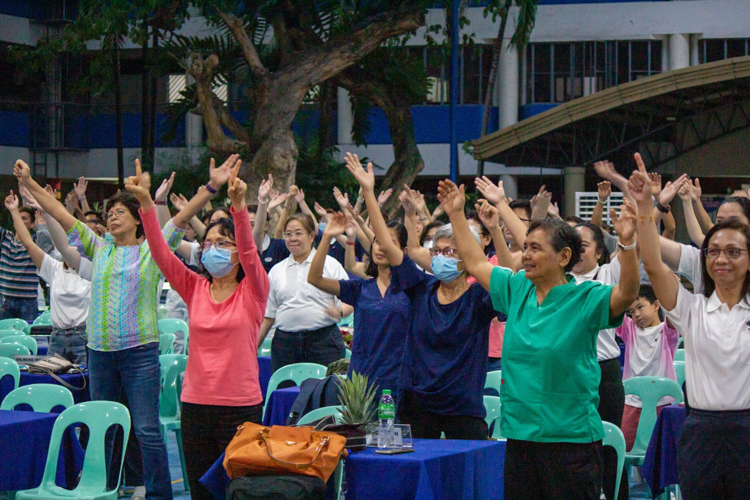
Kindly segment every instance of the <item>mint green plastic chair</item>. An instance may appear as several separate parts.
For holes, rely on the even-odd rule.
[[[622,431],[615,425],[611,423],[603,421],[604,433],[605,435],[602,442],[602,446],[610,446],[615,449],[617,456],[617,470],[620,471],[617,475],[615,489],[615,496],[614,500],[617,500],[622,476],[622,472],[624,468],[626,451],[626,442]]]
[[[354,316],[354,312],[348,316],[341,318],[337,324],[337,326],[342,327],[349,327],[353,325]]]
[[[258,349],[258,357],[271,356],[271,348],[273,339],[266,337]]]
[[[172,318],[166,318],[164,319],[159,319],[158,324],[158,328],[161,333],[170,333],[177,336],[177,332],[182,332],[184,339],[184,350],[183,354],[189,354],[189,328],[186,322],[180,319]]]
[[[304,381],[311,378],[321,379],[326,376],[327,367],[313,363],[296,363],[279,368],[270,378],[265,398],[263,413],[265,415],[266,406],[271,394],[276,390],[280,383],[288,380],[293,382],[298,386]]]
[[[171,333],[161,333],[160,336],[159,343],[160,355],[170,354],[174,354],[174,349],[175,335]]]
[[[0,339],[11,336],[25,335],[26,334],[22,331],[14,329],[2,329],[4,330],[0,330]]]
[[[675,361],[674,366],[677,382],[680,387],[684,386],[686,376],[685,371],[685,361]],[[678,401],[681,402],[683,401]]]
[[[168,311],[167,306],[162,305],[158,306],[158,318],[159,320],[168,318],[167,317]]]
[[[349,348],[345,349],[345,358],[347,359],[351,359],[352,353],[352,352]]]
[[[16,335],[14,336],[10,336],[4,337],[0,339],[0,343],[7,344],[17,344],[21,345],[25,347],[30,351],[32,355],[37,355],[38,349],[36,339],[28,335]]]
[[[638,396],[642,403],[642,410],[633,449],[626,453],[626,465],[642,465],[643,461],[657,418],[656,408],[658,400],[665,396],[670,396],[679,402],[684,397],[679,385],[673,380],[662,377],[645,376],[632,378],[624,381],[625,394],[633,394]]]
[[[61,413],[56,420],[53,429],[44,474],[40,486],[36,488],[17,492],[16,500],[84,499],[99,500],[116,500],[126,448],[123,443],[121,456],[111,458],[119,461],[118,480],[113,490],[107,490],[107,464],[105,447],[106,431],[113,425],[121,425],[126,443],[130,430],[130,416],[126,407],[118,403],[107,401],[92,401],[75,405]],[[59,451],[64,433],[69,426],[80,423],[88,427],[90,433],[79,483],[75,489],[67,490],[55,485]]]
[[[674,361],[680,361],[684,362],[685,360],[685,350],[683,349],[677,349],[676,353],[675,351]]]
[[[483,398],[484,405],[486,412],[485,420],[489,430],[492,426],[493,421],[494,423],[494,428],[491,433],[490,437],[494,439],[504,439],[501,432],[500,425],[500,421],[502,404],[500,398],[501,397],[484,395]]]
[[[341,406],[326,406],[313,410],[309,412],[304,415],[298,420],[297,425],[300,426],[310,423],[330,415],[333,415],[337,420],[341,418],[342,414]]]
[[[51,314],[49,310],[44,312],[40,315],[33,321],[32,326],[43,325],[51,325]]]
[[[502,370],[495,370],[487,373],[484,389],[494,389],[500,396],[500,392],[502,380]]]
[[[180,398],[182,386],[181,375],[186,369],[188,356],[179,354],[168,354],[159,356],[161,371],[160,416],[160,425],[163,438],[167,442],[168,431],[174,431],[181,463],[183,478],[183,486],[185,491],[190,491],[186,470],[181,435],[181,409]]]
[[[26,356],[30,356],[31,354],[30,350],[26,347],[22,345],[13,343],[14,344],[10,344],[0,343],[0,357],[12,358],[17,355]]]
[[[73,396],[70,390],[62,386],[53,384],[32,384],[15,389],[7,395],[0,406],[0,410],[12,410],[18,405],[23,404],[27,404],[32,407],[32,411],[37,412],[48,413],[57,406],[62,406],[67,409],[75,405]]]
[[[13,329],[21,331],[25,334],[29,334],[30,330],[30,326],[25,320],[18,318],[12,318],[10,319],[0,320],[0,330]]]
[[[4,357],[0,357],[0,381],[6,376],[10,376],[13,380],[13,391],[19,387],[20,379],[20,370],[18,365],[14,359]]]

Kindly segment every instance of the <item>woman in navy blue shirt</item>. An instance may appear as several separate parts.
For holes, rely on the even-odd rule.
[[[380,242],[380,250],[391,264],[391,287],[396,291],[403,291],[409,299],[410,314],[400,378],[400,395],[397,414],[400,421],[411,425],[413,437],[438,439],[443,431],[448,439],[466,439],[487,440],[488,433],[483,402],[483,390],[486,377],[489,327],[495,314],[488,294],[480,285],[467,283],[468,275],[462,262],[450,225],[443,226],[436,232],[431,250],[433,276],[423,273],[388,236],[388,230],[377,203],[374,192],[374,175],[372,165],[364,169],[355,155],[347,154],[346,165],[361,185],[376,240]],[[479,241],[479,235],[474,230],[474,235]]]
[[[396,399],[399,392],[398,379],[409,316],[409,301],[403,292],[395,292],[391,284],[390,265],[382,253],[377,238],[372,245],[372,255],[367,272],[373,279],[362,279],[338,280],[323,278],[323,268],[330,240],[345,233],[346,217],[339,213],[332,216],[325,227],[317,252],[311,263],[307,282],[323,291],[339,297],[341,301],[354,307],[354,336],[349,373],[356,372],[368,376],[371,382],[379,387],[378,392],[389,388]],[[388,239],[390,243],[403,249],[406,245],[407,235],[403,225],[397,224],[389,229]]]

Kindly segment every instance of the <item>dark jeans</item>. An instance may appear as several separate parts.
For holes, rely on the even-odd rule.
[[[541,443],[508,439],[506,445],[504,472],[504,498],[511,500],[523,499],[536,500],[600,500],[602,471],[602,442],[584,443]]]
[[[3,302],[1,319],[7,319],[18,318],[23,319],[30,324],[37,318],[39,314],[37,298],[22,298],[5,296]]]
[[[58,354],[75,364],[82,365],[88,365],[86,345],[87,341],[86,326],[82,326],[66,329],[52,328],[52,331],[49,342],[48,355]]]
[[[151,343],[146,345],[119,351],[102,351],[88,350],[91,395],[93,400],[120,401],[123,388],[128,401],[133,428],[141,449],[143,460],[143,475],[147,499],[172,499],[172,491],[166,446],[160,430],[159,411],[160,378],[159,343]]]
[[[441,415],[427,410],[418,403],[410,391],[404,391],[397,412],[398,420],[402,423],[411,425],[413,438],[426,439],[440,439],[442,431],[448,439],[475,440],[488,440],[488,427],[484,419],[478,417],[465,415]]]
[[[335,361],[345,358],[345,347],[342,335],[336,324],[316,330],[293,332],[288,332],[277,329],[272,341],[271,356],[272,373],[284,366],[296,363],[315,363],[327,366]]]
[[[621,429],[625,397],[621,367],[617,359],[599,362],[601,373],[601,379],[599,387],[599,404],[598,411],[602,421],[610,422]],[[617,468],[617,456],[613,447],[606,447],[602,450],[603,470],[603,487],[605,495],[608,500],[614,499],[614,491],[616,482]],[[618,498],[629,498],[629,491],[627,475],[623,469]]]
[[[246,422],[261,424],[262,416],[262,405],[233,407],[229,406],[218,406],[182,403],[181,426],[186,469],[190,487],[190,494],[193,500],[214,500],[212,494],[198,481],[222,454],[235,435],[238,426]]]
[[[686,500],[731,500],[750,499],[750,410],[734,411],[709,411],[693,408],[685,421],[678,444],[677,455],[677,467],[681,493]]]

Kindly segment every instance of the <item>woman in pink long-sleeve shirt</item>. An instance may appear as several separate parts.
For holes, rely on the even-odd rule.
[[[252,236],[252,229],[245,202],[246,184],[236,176],[241,163],[236,154],[220,168],[215,168],[212,159],[210,181],[170,223],[184,230],[188,222],[223,184],[229,183],[228,193],[232,202],[231,219],[221,219],[208,226],[202,248],[201,262],[209,275],[200,275],[190,270],[170,251],[159,227],[150,193],[140,185],[140,172],[126,182],[126,188],[137,196],[141,203],[141,216],[154,261],[172,286],[187,304],[191,346],[182,392],[182,437],[188,478],[193,499],[212,499],[211,494],[197,481],[222,454],[235,433],[237,426],[247,421],[260,423],[262,416],[262,400],[257,359],[257,335],[263,316],[269,291],[269,283]]]

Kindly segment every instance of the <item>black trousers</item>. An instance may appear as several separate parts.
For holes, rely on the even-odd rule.
[[[398,409],[398,419],[402,423],[411,425],[412,437],[420,439],[440,439],[442,431],[448,439],[475,440],[488,440],[488,428],[484,419],[478,417],[465,415],[443,415],[431,412],[420,405],[411,392],[404,390]]]
[[[238,426],[246,422],[261,424],[262,416],[262,405],[234,407],[192,404],[183,402],[182,406],[181,427],[186,470],[190,487],[190,492],[192,500],[214,500],[213,495],[198,481],[222,454],[235,435]]]
[[[511,500],[525,499],[532,500],[600,500],[602,477],[602,442],[584,443],[541,443],[508,439],[506,445],[504,472],[504,498]]]
[[[272,373],[284,366],[296,363],[316,363],[325,366],[345,357],[345,347],[341,332],[337,325],[333,325],[316,330],[293,332],[288,332],[276,329],[272,343],[271,356]]]
[[[625,395],[620,364],[616,358],[599,363],[601,374],[601,379],[599,387],[599,404],[598,411],[602,421],[610,422],[618,427],[622,427],[622,418],[624,410]],[[617,456],[615,450],[611,447],[606,447],[602,449],[603,469],[603,487],[606,498],[610,500],[615,498],[614,493],[617,472]],[[629,490],[627,474],[622,470],[620,488],[618,498],[626,500],[629,496]]]
[[[731,500],[750,499],[750,410],[734,411],[707,411],[693,408],[685,421],[678,444],[677,455],[677,467],[681,493],[686,500]]]

